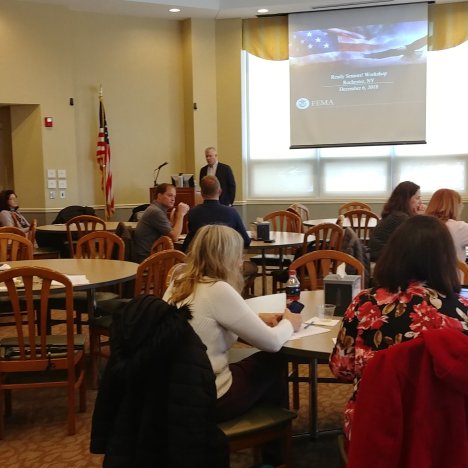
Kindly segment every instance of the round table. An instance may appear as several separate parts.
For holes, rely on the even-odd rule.
[[[53,234],[66,234],[67,230],[65,224],[52,224],[48,225],[37,226],[36,230],[40,232],[45,232]],[[119,222],[115,221],[106,221],[106,230],[112,232],[116,231]],[[124,222],[125,225],[132,228],[136,228],[137,222]],[[72,231],[76,231],[76,227],[77,226],[73,225],[69,227]],[[97,226],[97,230],[100,230],[100,226]]]
[[[303,224],[308,227],[312,227],[323,223],[329,223],[336,224],[337,218],[326,218],[322,219],[311,219],[303,221]],[[343,228],[350,227],[351,227],[351,224],[349,219],[345,217],[343,220]],[[372,218],[369,221],[369,225],[370,229],[375,227],[377,223],[376,219]]]

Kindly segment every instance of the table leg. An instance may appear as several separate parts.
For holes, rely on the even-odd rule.
[[[262,265],[261,263],[262,269],[262,295],[266,295],[266,258],[265,249],[262,249]]]

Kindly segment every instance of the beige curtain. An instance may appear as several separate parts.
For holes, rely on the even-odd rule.
[[[249,19],[243,20],[243,49],[256,56],[270,60],[288,60],[288,16],[275,16]],[[468,40],[468,2],[461,2],[457,3],[429,4],[429,41],[428,46],[429,50],[439,50],[454,47]]]

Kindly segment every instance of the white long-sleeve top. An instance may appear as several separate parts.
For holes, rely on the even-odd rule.
[[[466,256],[466,246],[468,246],[468,223],[462,221],[450,219],[446,221],[446,225],[452,236],[454,243],[458,260],[465,262]]]
[[[232,377],[228,364],[228,351],[239,337],[250,344],[264,351],[277,352],[293,333],[293,326],[289,320],[282,320],[276,327],[271,327],[265,324],[247,304],[238,292],[227,283],[222,281],[212,283],[199,283],[191,296],[177,305],[189,304],[193,317],[190,323],[207,348],[207,354],[216,376],[217,397],[219,398],[227,392],[232,383]],[[167,300],[171,296],[172,286],[170,286],[162,299]]]

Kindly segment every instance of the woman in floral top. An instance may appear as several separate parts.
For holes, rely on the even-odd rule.
[[[468,331],[468,300],[459,295],[460,285],[457,271],[455,250],[451,236],[445,225],[435,217],[418,215],[408,219],[394,233],[383,251],[374,271],[374,281],[379,286],[359,292],[345,313],[336,344],[330,359],[330,368],[339,381],[354,382],[354,392],[345,409],[344,431],[348,442],[351,438],[351,428],[358,387],[364,368],[375,352],[417,337],[422,330],[437,328],[454,328]]]

